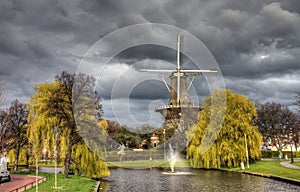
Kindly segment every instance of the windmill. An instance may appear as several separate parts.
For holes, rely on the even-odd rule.
[[[174,127],[174,121],[177,126],[181,117],[182,110],[186,109],[190,109],[195,112],[197,112],[196,115],[198,115],[198,113],[201,109],[201,104],[193,104],[190,100],[188,92],[195,78],[195,76],[201,73],[217,73],[217,70],[196,70],[182,69],[180,48],[181,48],[182,37],[178,34],[177,41],[177,69],[140,69],[140,71],[145,72],[171,73],[169,77],[171,81],[171,85],[168,84],[164,77],[166,75],[162,74],[160,75],[164,83],[170,94],[169,103],[168,105],[160,106],[156,108],[156,112],[160,112],[163,116],[165,118],[164,127],[169,127],[173,125]],[[191,79],[188,86],[186,80],[189,76]]]

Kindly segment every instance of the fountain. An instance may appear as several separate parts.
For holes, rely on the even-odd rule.
[[[169,160],[170,170],[171,168],[171,173],[174,173],[175,172],[174,169],[176,163],[177,157],[178,154],[175,154],[173,149],[170,143],[169,144],[170,153],[169,151],[170,155],[170,156],[168,160]]]
[[[171,175],[190,175],[193,173],[189,172],[185,172],[179,171],[181,172],[177,171],[175,173],[175,165],[179,155],[179,153],[175,152],[175,151],[172,147],[171,143],[169,143],[169,151],[167,159],[168,160],[171,171],[166,172],[162,172],[162,174]]]

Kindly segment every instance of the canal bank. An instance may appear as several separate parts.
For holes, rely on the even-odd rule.
[[[299,172],[300,167],[292,165],[288,161],[284,161],[270,159],[266,159],[250,164],[250,169],[241,170],[240,168],[222,169],[221,168],[222,171],[237,172],[242,174],[246,174],[251,175],[263,177],[285,182],[296,185],[300,186],[300,170]]]

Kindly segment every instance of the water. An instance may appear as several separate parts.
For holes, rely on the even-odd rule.
[[[107,178],[107,181],[102,181],[101,184],[102,189],[99,191],[105,191],[120,192],[124,191],[141,192],[152,192],[157,191],[162,192],[166,191],[183,192],[181,191],[187,192],[204,191],[211,192],[215,191],[245,192],[280,191],[296,192],[300,192],[300,186],[290,184],[266,178],[231,172],[210,171],[202,170],[192,170],[193,175],[186,175],[182,176],[178,175],[166,175],[162,174],[163,170],[154,169],[150,170],[123,169],[111,169],[111,176]]]

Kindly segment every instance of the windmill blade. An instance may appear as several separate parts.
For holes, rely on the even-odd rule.
[[[171,92],[170,87],[166,81],[163,75],[160,75],[165,85],[169,92]]]
[[[180,100],[180,73],[181,67],[180,60],[181,62],[180,55],[181,57],[180,50],[180,44],[181,46],[180,42],[181,43],[180,39],[181,41],[180,37],[182,36],[178,35],[177,42],[177,103],[179,106]]]
[[[161,72],[170,73],[175,72],[178,70],[166,69],[140,69],[141,72]]]
[[[189,73],[216,73],[219,71],[215,70],[180,70],[180,72]]]

